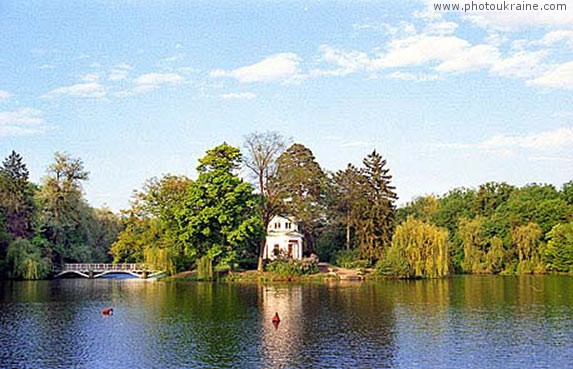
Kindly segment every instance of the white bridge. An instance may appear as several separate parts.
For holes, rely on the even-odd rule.
[[[57,278],[69,274],[75,274],[85,278],[98,278],[108,274],[128,274],[141,279],[155,278],[166,273],[164,271],[154,270],[141,263],[124,263],[118,264],[96,263],[83,263],[79,264],[63,264],[62,269],[53,277]]]

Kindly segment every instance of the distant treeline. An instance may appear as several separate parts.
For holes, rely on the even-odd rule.
[[[147,180],[142,189],[135,192],[129,208],[116,215],[106,209],[92,209],[84,199],[81,184],[88,176],[80,160],[57,152],[40,185],[29,183],[27,168],[19,154],[12,152],[0,166],[0,270],[4,277],[30,279],[46,278],[54,267],[65,262],[144,262],[172,273],[197,268],[210,276],[217,269],[252,268],[265,269],[262,254],[266,229],[273,215],[288,215],[296,219],[305,238],[306,254],[314,252],[322,259],[350,268],[372,268],[380,275],[399,277],[438,277],[456,273],[522,273],[573,272],[573,182],[567,182],[560,190],[551,185],[533,184],[520,188],[503,183],[486,183],[475,189],[455,189],[444,195],[421,197],[398,209],[394,206],[397,198],[386,161],[376,150],[365,157],[360,168],[349,164],[345,169],[332,173],[322,169],[310,149],[299,143],[290,144],[276,131],[246,135],[243,150],[224,143],[207,151],[199,161],[196,181],[183,176],[169,175]],[[249,182],[238,176],[247,173]]]

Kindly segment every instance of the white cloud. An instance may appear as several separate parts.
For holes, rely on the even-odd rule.
[[[371,142],[365,141],[349,141],[351,142],[347,142],[340,145],[340,147],[344,148],[359,147],[371,147],[375,145]]]
[[[573,128],[561,128],[556,130],[542,132],[519,136],[511,136],[497,135],[488,140],[481,143],[480,146],[487,149],[488,148],[515,147],[533,149],[558,149],[573,145]]]
[[[46,128],[40,110],[29,108],[21,108],[21,109],[10,111],[0,111],[0,136],[7,136],[24,135],[44,132]]]
[[[268,57],[257,63],[247,66],[232,70],[223,70],[219,69],[211,71],[210,76],[216,78],[227,77],[234,78],[241,82],[262,82],[285,81],[298,75],[300,61],[299,57],[293,53],[280,53]]]
[[[134,69],[132,66],[126,63],[122,63],[113,68],[110,72],[108,78],[108,80],[113,81],[121,81],[127,79],[127,77],[130,71]]]
[[[543,71],[544,67],[543,59],[545,59],[548,55],[548,50],[539,50],[537,51],[519,51],[505,58],[503,58],[494,63],[491,68],[491,72],[498,75],[506,77],[528,78],[537,75]]]
[[[184,78],[180,74],[176,73],[147,73],[135,78],[133,82],[134,82],[136,86],[129,90],[123,91],[118,92],[114,94],[115,96],[122,97],[130,96],[147,93],[152,91],[164,85],[176,85],[184,82]]]
[[[459,72],[486,68],[494,64],[499,59],[500,53],[498,49],[490,45],[482,44],[467,48],[461,50],[449,60],[444,60],[435,70],[446,72]]]
[[[454,34],[455,30],[458,28],[458,24],[454,22],[448,22],[442,21],[444,22],[433,22],[429,24],[426,28],[426,33],[430,34],[439,35],[449,35]]]
[[[553,151],[565,149],[569,148],[573,146],[573,128],[560,128],[553,130],[527,134],[523,135],[511,135],[497,134],[486,140],[476,143],[464,143],[442,144],[438,146],[455,149],[478,149],[487,151],[502,152],[510,152],[516,149],[523,149],[536,150]]]
[[[355,51],[344,51],[327,45],[323,45],[318,49],[322,52],[321,60],[327,63],[337,66],[337,68],[333,70],[322,70],[321,73],[326,76],[343,76],[360,70],[370,63],[369,57],[366,53]],[[315,75],[320,74],[315,72]]]
[[[93,98],[102,98],[106,96],[106,91],[103,85],[97,82],[86,82],[64,87],[57,88],[53,90],[42,96],[47,98],[65,95],[76,97]]]
[[[99,80],[100,78],[100,74],[98,73],[89,73],[81,77],[81,80],[85,82],[94,82]]]
[[[158,86],[164,84],[175,84],[179,83],[183,81],[183,77],[176,73],[147,73],[149,74],[144,74],[136,78],[134,81],[136,84],[144,86]]]
[[[0,101],[6,99],[10,98],[13,95],[7,91],[1,90],[0,91]]]
[[[559,42],[563,41],[569,46],[573,47],[573,30],[558,30],[556,31],[552,31],[548,33],[541,39],[540,43],[546,45],[552,45]]]
[[[527,82],[528,84],[543,87],[573,89],[573,61],[555,66],[551,69],[545,73],[538,77]]]
[[[256,98],[256,94],[248,92],[245,92],[241,93],[230,93],[218,95],[221,99],[230,100],[251,100],[255,98]]]
[[[392,40],[389,44],[389,51],[375,60],[371,60],[370,67],[375,69],[413,65],[420,65],[432,61],[445,61],[460,55],[466,49],[470,47],[469,42],[455,36],[432,36],[425,34],[420,34],[403,39]]]
[[[413,73],[397,71],[386,75],[388,78],[406,81],[416,81],[423,82],[439,80],[440,79],[439,75],[435,74],[428,74],[420,72],[416,73]]]

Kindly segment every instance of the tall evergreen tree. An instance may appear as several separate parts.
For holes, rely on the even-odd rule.
[[[331,194],[332,204],[337,222],[343,224],[345,229],[345,243],[346,249],[350,249],[352,245],[353,233],[359,225],[362,210],[366,205],[368,201],[363,190],[365,182],[364,177],[358,168],[348,163],[347,169],[339,171],[334,174]]]
[[[10,155],[4,160],[0,169],[0,205],[6,224],[6,229],[13,239],[29,237],[31,233],[31,224],[34,210],[32,185],[28,181],[29,173],[21,156],[13,150]]]
[[[386,166],[387,162],[375,150],[363,160],[364,168],[362,172],[365,180],[365,195],[369,200],[362,212],[363,216],[358,232],[359,245],[362,256],[372,259],[378,259],[382,256],[385,249],[390,246],[393,231],[395,208],[394,202],[398,199],[395,191],[395,187],[391,185],[392,176],[389,174],[389,170]]]

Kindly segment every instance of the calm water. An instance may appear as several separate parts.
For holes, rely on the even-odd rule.
[[[30,282],[0,282],[0,367],[7,368],[371,368],[573,368],[573,277],[553,276],[531,277],[474,277],[443,280],[352,283],[275,285],[146,282],[130,280],[69,280]],[[101,314],[101,309],[109,306],[115,307],[115,316],[108,317]],[[283,320],[276,329],[270,321],[276,310]]]

